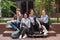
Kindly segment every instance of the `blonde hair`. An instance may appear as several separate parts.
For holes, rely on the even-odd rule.
[[[20,11],[20,8],[17,8],[16,11]]]
[[[43,9],[42,12],[45,12],[45,9]]]

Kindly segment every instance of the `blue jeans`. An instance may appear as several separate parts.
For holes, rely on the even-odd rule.
[[[18,30],[17,29],[19,26],[21,22],[20,20],[19,22],[13,23],[15,22],[11,22],[10,24],[14,30]]]

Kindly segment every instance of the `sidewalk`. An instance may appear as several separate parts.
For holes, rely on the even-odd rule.
[[[52,36],[44,38],[31,38],[19,39],[13,39],[10,37],[3,37],[2,33],[1,35],[0,33],[0,40],[60,40],[60,34],[55,35],[57,36]]]

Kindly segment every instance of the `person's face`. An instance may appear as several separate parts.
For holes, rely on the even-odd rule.
[[[34,11],[32,10],[31,9],[30,16],[33,16],[34,15]]]
[[[24,18],[27,18],[27,14],[24,14]]]
[[[42,12],[43,17],[45,14],[46,16],[46,13],[44,9]]]
[[[19,15],[20,11],[16,11],[16,14]]]

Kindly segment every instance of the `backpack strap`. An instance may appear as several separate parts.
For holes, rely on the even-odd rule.
[[[34,22],[36,22],[36,17],[34,17]]]

